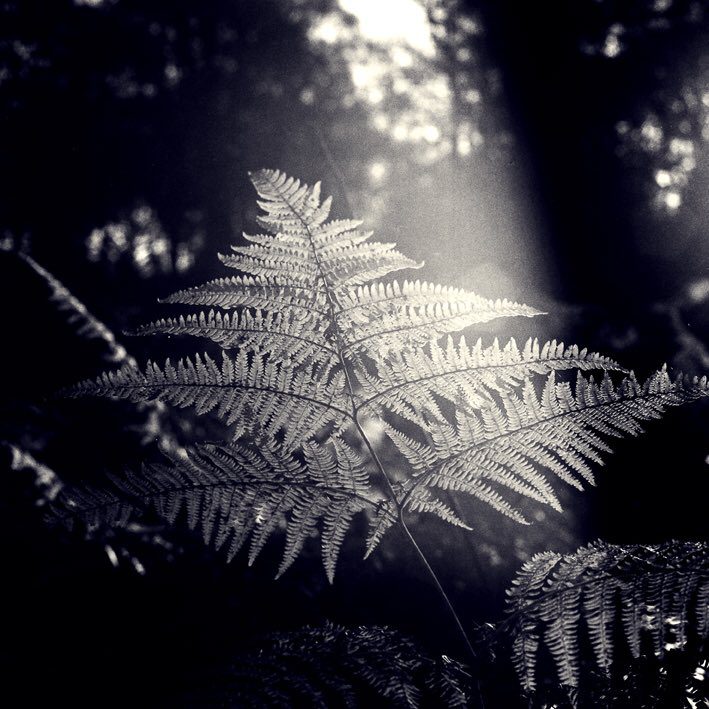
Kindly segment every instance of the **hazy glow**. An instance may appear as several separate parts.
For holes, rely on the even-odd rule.
[[[356,17],[362,37],[371,41],[388,44],[398,40],[403,41],[412,47],[428,56],[432,56],[435,51],[427,15],[423,6],[415,0],[339,0],[340,7],[346,12]]]
[[[308,33],[309,38],[313,41],[320,41],[329,44],[334,44],[341,40],[347,34],[347,30],[342,22],[340,16],[334,13],[328,13],[321,17],[310,29]]]
[[[657,170],[655,176],[655,180],[658,186],[663,188],[668,187],[672,184],[672,177],[670,173],[666,170]]]
[[[433,143],[439,140],[441,136],[441,132],[438,127],[432,124],[428,124],[422,128],[422,134],[424,139],[428,142]]]
[[[395,125],[392,133],[394,139],[398,141],[403,141],[408,138],[409,132],[405,124],[400,123]]]
[[[680,207],[682,201],[681,196],[678,192],[673,191],[669,191],[664,194],[664,200],[667,207],[670,211],[674,211]]]
[[[372,182],[376,184],[381,183],[385,177],[387,172],[387,167],[385,163],[377,161],[371,164],[369,170],[370,177]]]
[[[687,294],[691,302],[698,303],[705,301],[709,298],[709,278],[703,278],[689,285],[687,290]],[[709,455],[706,461],[709,465]]]

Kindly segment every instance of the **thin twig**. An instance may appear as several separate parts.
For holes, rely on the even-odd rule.
[[[107,326],[88,310],[84,304],[70,292],[68,288],[51,273],[30,256],[20,251],[17,256],[45,281],[51,292],[50,301],[56,304],[58,310],[67,313],[67,322],[76,327],[77,334],[82,337],[101,341],[106,351],[103,356],[104,360],[112,364],[136,366],[135,360],[117,340],[114,334]]]
[[[387,487],[388,494],[397,512],[400,524],[434,584],[445,605],[449,611],[471,659],[471,669],[476,675],[480,706],[485,707],[476,670],[477,655],[460,619],[434,570],[413,536],[403,517],[404,507],[398,498],[391,481],[377,453],[358,419],[357,397],[349,369],[344,354],[345,348],[337,317],[338,307],[333,294],[333,289],[322,267],[309,224],[288,200],[285,196],[280,196],[299,219],[309,237],[314,260],[325,289],[335,347],[345,379],[352,410],[352,417],[358,432],[372,459]],[[323,142],[324,148],[328,147]]]
[[[326,161],[334,175],[338,183],[343,200],[349,212],[348,216],[353,218],[354,212],[345,183],[344,177],[333,155],[328,143],[325,135],[321,128],[314,122],[312,126]]]

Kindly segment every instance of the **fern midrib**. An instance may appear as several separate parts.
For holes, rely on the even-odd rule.
[[[335,411],[347,417],[352,418],[351,412],[341,409],[330,402],[326,402],[306,395],[265,387],[261,387],[254,385],[245,385],[238,383],[221,384],[215,383],[171,383],[175,389],[199,388],[212,388],[243,389],[257,391],[262,391],[285,396],[291,398],[296,398],[308,401],[329,410]],[[132,390],[145,389],[156,389],[160,388],[164,392],[170,392],[170,389],[165,388],[171,384],[153,384],[146,383],[142,384],[119,384],[116,389]],[[155,399],[161,399],[158,395]],[[108,395],[112,394],[109,390]]]
[[[345,360],[343,339],[337,319],[337,308],[334,298],[334,291],[328,279],[318,254],[313,233],[308,222],[278,186],[271,182],[271,186],[278,195],[300,222],[307,235],[318,275],[325,288],[324,293],[328,303],[329,324],[333,337],[335,350],[345,377],[347,393],[351,403],[351,415],[360,434],[376,460],[375,454],[368,440],[357,419],[356,395],[351,380],[350,372]],[[382,474],[388,480],[383,468],[379,466]]]
[[[317,347],[334,355],[337,354],[336,350],[326,345],[302,336],[283,331],[270,330],[266,328],[244,327],[239,326],[238,328],[233,327],[231,321],[229,327],[219,327],[212,323],[207,322],[204,326],[197,322],[189,322],[185,319],[184,325],[173,318],[165,323],[167,327],[192,327],[197,329],[199,335],[205,332],[224,333],[233,333],[235,337],[242,332],[284,337],[301,341],[308,345]],[[140,329],[150,334],[153,328],[152,324]],[[156,329],[157,332],[162,332],[163,330]],[[159,321],[156,325],[160,326]]]
[[[583,363],[589,362],[589,360],[580,358],[551,358],[544,360],[536,360],[478,366],[473,365],[454,369],[444,372],[440,372],[422,376],[414,380],[410,380],[394,385],[390,386],[378,391],[376,395],[364,400],[359,404],[358,409],[364,408],[371,403],[393,391],[399,390],[412,385],[416,385],[425,381],[431,381],[439,378],[468,372],[473,373],[489,371],[493,370],[497,371],[510,369],[516,367],[523,367],[538,364],[542,365],[548,362],[566,362],[570,363],[569,368],[571,369]]]
[[[216,489],[222,487],[228,490],[256,487],[271,487],[308,490],[317,490],[324,493],[330,494],[334,497],[344,497],[348,499],[356,499],[374,509],[378,509],[380,501],[368,497],[341,486],[335,487],[312,482],[297,482],[283,478],[283,480],[227,481],[221,480],[216,482],[168,487],[154,493],[146,495],[133,495],[122,489],[119,493],[130,499],[125,500],[118,497],[114,500],[106,501],[96,505],[82,508],[73,508],[69,512],[65,507],[60,514],[54,513],[59,520],[79,517],[103,510],[116,505],[128,505],[139,508],[144,505],[152,503],[160,498],[174,493],[187,494],[201,490]],[[136,502],[130,501],[131,496]]]
[[[466,647],[475,664],[477,655],[456,611],[427,558],[419,546],[408,527],[404,518],[404,507],[400,502],[390,479],[377,453],[358,419],[359,414],[356,403],[356,398],[349,371],[345,358],[342,337],[337,319],[336,308],[331,287],[320,264],[314,241],[314,237],[307,222],[283,195],[279,188],[274,188],[302,224],[308,236],[315,260],[326,288],[326,296],[328,301],[331,318],[331,324],[340,363],[344,373],[348,393],[351,403],[353,420],[356,428],[385,484],[387,492],[396,511],[399,523],[401,527],[427,571],[435,585],[442,599],[448,608]]]
[[[325,287],[325,291],[330,317],[330,325],[333,335],[335,347],[345,378],[348,396],[351,403],[351,415],[358,433],[365,445],[386,486],[391,499],[400,515],[402,511],[394,488],[376,452],[358,419],[357,399],[351,379],[351,375],[344,356],[345,347],[337,316],[337,306],[335,301],[333,288],[329,282],[323,268],[318,255],[314,237],[308,222],[292,204],[277,185],[271,182],[273,189],[298,219],[301,223],[307,235],[319,275]]]

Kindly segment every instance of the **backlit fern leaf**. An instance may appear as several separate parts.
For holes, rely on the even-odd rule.
[[[365,378],[363,407],[380,414],[383,406],[416,422],[424,400],[429,401],[428,408],[438,408],[430,402],[441,397],[455,404],[460,402],[462,392],[478,392],[481,405],[486,405],[491,392],[503,393],[516,387],[532,374],[545,374],[553,371],[570,369],[587,370],[622,370],[619,364],[607,357],[552,341],[541,346],[537,340],[528,340],[521,351],[513,338],[502,348],[496,339],[491,346],[484,347],[480,339],[471,348],[463,336],[457,344],[449,337],[444,348],[432,341],[429,347],[395,353],[377,362],[376,374]]]
[[[538,647],[543,642],[553,657],[560,682],[570,689],[578,687],[582,657],[580,643],[581,633],[587,633],[598,669],[607,675],[613,662],[615,638],[620,629],[633,657],[640,657],[643,637],[650,639],[654,653],[660,659],[668,649],[684,650],[691,636],[701,642],[709,636],[708,628],[700,621],[708,613],[706,587],[709,582],[709,551],[705,543],[675,542],[652,546],[617,546],[597,542],[566,556],[547,552],[534,557],[522,567],[508,593],[507,609],[510,616],[506,624],[513,641],[513,660],[523,688],[527,694],[535,691]]]
[[[346,334],[344,339],[347,350],[363,350],[376,358],[384,351],[396,353],[409,346],[426,344],[447,333],[458,331],[471,325],[484,323],[499,317],[530,316],[541,314],[532,308],[505,300],[494,301],[457,289],[450,289],[419,282],[404,282],[402,287],[395,281],[390,284],[374,284],[368,288],[361,288],[342,299],[342,312],[341,319]]]
[[[641,421],[657,417],[664,408],[707,394],[706,380],[672,382],[662,370],[641,387],[631,375],[614,387],[607,372],[624,369],[608,358],[553,341],[542,345],[531,339],[520,351],[515,342],[468,345],[464,339],[440,343],[440,336],[499,317],[536,315],[538,311],[516,302],[489,300],[470,292],[417,281],[383,282],[376,280],[401,269],[419,267],[389,244],[371,241],[358,220],[328,220],[331,199],[320,201],[320,184],[310,187],[277,171],[263,170],[251,175],[264,214],[257,219],[267,234],[243,235],[248,244],[237,246],[221,261],[242,273],[175,293],[162,302],[212,308],[192,315],[156,320],[137,332],[204,336],[224,349],[221,363],[201,354],[161,366],[149,363],[144,371],[132,365],[75,386],[70,395],[116,396],[134,401],[158,400],[215,416],[231,427],[231,455],[241,447],[281,451],[298,463],[296,472],[349,494],[350,504],[336,502],[334,493],[305,500],[285,491],[280,506],[267,510],[269,522],[249,528],[240,501],[247,507],[254,501],[235,482],[232,502],[217,516],[248,537],[256,554],[278,524],[279,514],[287,512],[285,567],[291,563],[317,525],[321,530],[326,571],[331,578],[340,546],[353,514],[366,507],[370,513],[369,554],[406,511],[435,514],[450,524],[467,527],[440,493],[446,491],[467,493],[518,521],[525,522],[509,492],[559,507],[551,480],[554,476],[579,487],[579,478],[592,482],[591,463],[600,463],[608,437],[639,433]],[[215,509],[193,484],[200,465],[213,465],[202,448],[190,462],[177,461],[171,499],[198,513],[190,524],[213,529]],[[409,461],[405,479],[389,478],[363,426],[365,419],[383,427],[391,442],[381,444]],[[135,488],[129,501],[149,496],[152,475],[165,482],[170,467],[150,467],[130,478]],[[565,371],[604,370],[600,384],[579,374],[575,387],[563,379]],[[270,471],[272,487],[287,490],[288,478],[275,463]],[[122,512],[117,501],[101,508],[108,517],[120,523]],[[73,500],[90,509],[95,492],[78,491]],[[164,499],[158,509],[173,517],[174,509]],[[223,527],[209,538],[223,544]],[[375,490],[389,490],[388,499],[380,499]],[[351,500],[377,501],[360,507]]]
[[[412,472],[403,488],[402,504],[409,505],[416,490],[422,487],[464,492],[485,502],[503,514],[521,522],[526,521],[505,497],[506,489],[559,509],[558,501],[544,471],[580,489],[580,477],[593,485],[594,480],[590,463],[602,463],[601,454],[609,451],[605,438],[637,434],[642,431],[641,422],[659,417],[665,409],[708,394],[706,378],[684,381],[681,377],[673,382],[663,369],[651,377],[641,386],[631,374],[615,388],[607,374],[599,383],[578,373],[574,390],[568,382],[557,382],[554,370],[549,374],[540,395],[529,379],[525,380],[521,392],[498,390],[498,399],[467,396],[464,388],[453,424],[432,410],[417,419],[430,437],[430,444],[413,441],[389,425],[386,432],[411,466]],[[419,409],[426,403],[419,399]]]
[[[276,279],[255,278],[250,276],[236,277],[215,279],[202,285],[179,291],[159,301],[168,304],[203,305],[231,309],[246,307],[266,309],[287,315],[295,311],[305,312],[325,317],[327,313],[327,305],[324,292],[285,284]]]
[[[323,363],[334,360],[338,353],[330,346],[326,337],[322,320],[309,313],[302,314],[297,311],[270,312],[254,309],[231,315],[211,310],[207,313],[162,319],[140,327],[135,333],[142,335],[153,334],[188,335],[208,338],[225,348],[253,348],[267,351],[271,359],[291,360],[296,364],[310,360],[314,362]]]
[[[273,236],[270,241],[246,247],[235,247],[236,255],[223,258],[225,264],[259,277],[277,277],[288,283],[336,289],[361,284],[400,269],[413,267],[418,265],[393,249],[394,245],[371,242],[363,244],[371,234],[357,231],[355,222],[344,221],[324,224],[330,212],[331,198],[319,203],[320,183],[311,188],[277,171],[263,170],[251,175],[252,181],[261,199],[258,204],[267,214],[257,219]]]
[[[199,415],[213,412],[228,425],[236,424],[234,439],[253,432],[255,427],[272,436],[284,429],[288,444],[298,445],[303,438],[329,424],[342,425],[351,414],[344,408],[349,404],[344,394],[342,373],[336,373],[329,378],[321,377],[321,371],[313,364],[297,369],[288,363],[275,361],[257,350],[240,349],[234,357],[223,352],[221,366],[207,355],[182,359],[174,367],[168,360],[163,369],[149,362],[144,372],[133,366],[128,366],[114,372],[102,374],[96,381],[88,380],[74,387],[69,393],[74,396],[91,395],[120,397],[133,401],[160,399],[179,407],[193,407]]]

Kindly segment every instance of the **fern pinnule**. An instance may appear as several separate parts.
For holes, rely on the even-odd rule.
[[[455,510],[439,498],[435,497],[429,489],[421,487],[413,490],[411,495],[407,499],[407,510],[417,514],[421,512],[435,515],[451,525],[456,526],[469,531],[472,529],[458,514]]]
[[[95,487],[86,485],[63,489],[49,509],[46,520],[51,524],[61,524],[70,530],[75,528],[79,522],[90,533],[104,526],[120,528],[124,527],[130,522],[136,509],[134,505],[126,502],[124,496],[120,495],[118,490],[108,487]]]
[[[568,347],[553,340],[542,345],[536,340],[528,339],[521,351],[513,338],[502,348],[496,338],[491,346],[484,347],[480,338],[471,348],[463,335],[457,343],[449,336],[444,348],[433,341],[427,347],[401,351],[377,360],[375,374],[363,377],[363,399],[357,407],[379,414],[386,408],[404,416],[409,412],[420,412],[423,399],[443,398],[454,404],[461,403],[461,391],[467,391],[469,400],[477,397],[478,407],[486,405],[491,391],[500,394],[513,390],[531,376],[567,369],[586,370],[627,371],[612,359],[574,346]]]
[[[580,648],[581,626],[585,625],[592,648],[595,665],[607,676],[615,659],[616,633],[621,630],[633,657],[640,657],[643,637],[650,638],[654,655],[661,659],[668,649],[684,650],[691,638],[700,641],[709,637],[709,629],[699,620],[707,615],[707,587],[709,583],[709,551],[703,542],[671,542],[659,545],[614,546],[599,541],[566,556],[549,552],[537,555],[524,565],[508,591],[507,607],[509,618],[505,625],[513,640],[513,660],[524,691],[528,694],[536,690],[537,658],[539,644],[545,643],[554,659],[559,681],[570,689],[578,686],[583,657]]]
[[[289,245],[280,245],[275,237],[267,246],[231,247],[236,255],[223,255],[219,258],[225,266],[249,273],[257,278],[278,278],[303,287],[315,285],[318,279],[325,279],[332,288],[341,288],[361,284],[396,270],[421,266],[394,250],[395,244],[374,242],[364,244],[358,243],[369,238],[371,233],[350,232],[345,243],[315,248],[317,259],[313,259],[312,249],[303,249]]]
[[[299,311],[322,316],[328,316],[328,307],[324,291],[284,284],[278,279],[257,279],[250,276],[234,276],[230,278],[216,278],[202,285],[182,290],[163,298],[159,302],[169,304],[200,305],[218,307],[223,309],[250,308],[262,309],[287,314],[294,311]]]
[[[505,300],[490,300],[460,289],[447,288],[417,281],[413,283],[406,282],[401,286],[395,281],[389,284],[376,283],[359,289],[339,299],[341,312],[338,316],[344,331],[344,340],[347,351],[362,351],[377,359],[381,352],[399,352],[410,347],[425,345],[435,341],[442,335],[461,330],[472,325],[485,323],[497,318],[522,316],[532,317],[543,313],[528,306]]]

